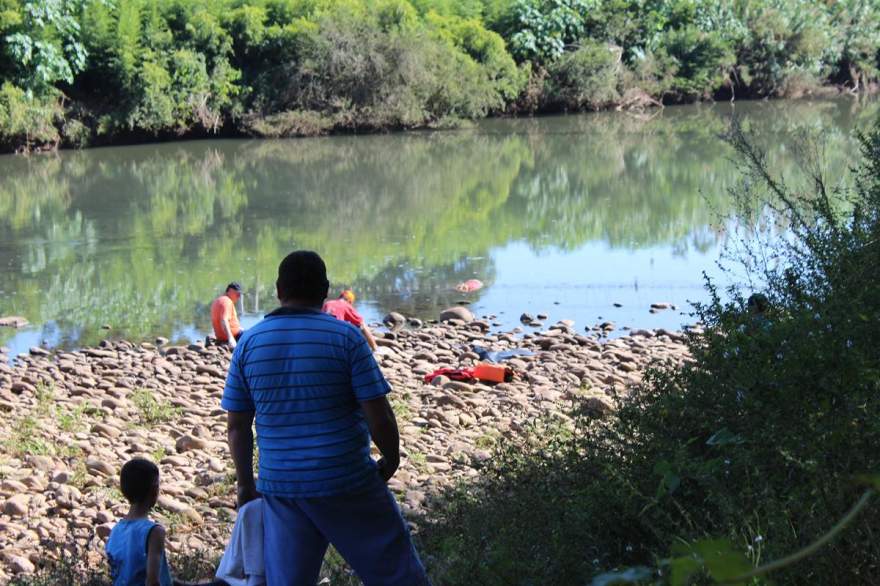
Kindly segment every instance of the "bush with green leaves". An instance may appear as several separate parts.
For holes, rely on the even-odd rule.
[[[619,99],[618,87],[622,74],[621,50],[616,47],[594,42],[586,42],[575,51],[566,53],[549,67],[549,77],[547,81],[546,100],[566,110],[597,110],[614,103]]]
[[[876,574],[880,550],[873,528],[880,519],[878,503],[866,504],[859,478],[880,468],[880,351],[875,341],[880,315],[880,283],[875,277],[880,255],[880,126],[862,140],[864,160],[852,178],[824,177],[819,139],[804,140],[797,152],[804,164],[802,179],[778,176],[746,134],[735,130],[730,136],[742,163],[744,181],[734,194],[757,228],[765,218],[789,227],[789,236],[781,239],[767,232],[765,247],[741,249],[741,259],[770,302],[762,315],[749,310],[745,298],[753,291],[734,288],[697,309],[706,333],[689,338],[692,361],[679,368],[651,370],[640,390],[619,398],[618,413],[605,421],[578,415],[576,428],[540,427],[520,440],[506,442],[481,475],[482,482],[447,493],[421,534],[438,583],[523,584],[585,584],[611,570],[627,571],[605,576],[599,583],[708,583],[705,573],[732,578],[804,548],[826,534],[858,501],[860,515],[819,551],[771,574],[739,583],[868,584]]]
[[[839,54],[835,67],[837,80],[851,85],[853,89],[857,90],[880,78],[880,59],[878,59],[878,47],[880,47],[880,19],[877,14],[877,4],[864,0],[841,0],[830,5],[830,18]]]
[[[671,78],[668,90],[677,100],[686,100],[710,98],[720,87],[731,82],[730,76],[735,60],[733,52],[724,42],[719,34],[712,32],[704,32],[692,26],[668,31],[658,37],[656,43],[655,53],[666,65]]]
[[[598,0],[514,0],[500,18],[499,24],[514,56],[521,61],[549,62],[561,57],[567,47],[581,39],[585,32],[585,18],[588,12],[599,5]]]
[[[60,139],[56,124],[62,117],[62,108],[55,97],[37,97],[23,89],[7,81],[0,84],[0,142],[21,147],[28,150],[57,145]]]
[[[510,57],[503,52],[503,43],[497,35],[481,29],[475,21],[429,15],[427,26],[393,23],[387,19],[351,19],[338,13],[318,20],[316,28],[302,28],[291,41],[296,45],[289,62],[278,64],[285,76],[275,79],[269,96],[257,87],[257,99],[269,117],[260,117],[252,129],[270,123],[274,112],[297,113],[298,120],[317,118],[328,121],[329,128],[360,129],[403,128],[436,124],[448,119],[477,118],[502,109],[507,101],[518,94],[522,76]],[[395,29],[393,35],[382,29],[388,25]],[[294,114],[285,114],[287,122]]]
[[[829,22],[828,11],[819,3],[789,0],[775,0],[767,2],[749,2],[743,11],[742,18],[747,25],[748,33],[738,47],[739,76],[743,83],[756,95],[785,95],[789,83],[796,80],[816,85],[831,72],[831,66],[835,61],[832,30]]]

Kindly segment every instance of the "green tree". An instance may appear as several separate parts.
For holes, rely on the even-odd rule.
[[[20,86],[41,95],[49,93],[57,82],[73,83],[75,75],[83,70],[86,64],[87,52],[81,38],[81,28],[78,18],[83,6],[83,0],[23,0],[19,7],[20,17],[13,25],[11,18],[7,17],[4,48],[5,57],[12,62],[13,77]]]

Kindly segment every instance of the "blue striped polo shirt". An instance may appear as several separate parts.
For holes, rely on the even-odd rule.
[[[359,403],[386,395],[391,390],[363,336],[353,325],[317,311],[281,307],[243,334],[232,356],[221,405],[226,411],[254,411],[259,459],[258,490],[271,495],[290,497],[313,497],[355,492],[375,479],[375,464],[370,455],[370,433]]]

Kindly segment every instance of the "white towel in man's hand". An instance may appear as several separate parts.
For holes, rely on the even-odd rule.
[[[239,509],[237,518],[228,544],[217,570],[216,577],[226,582],[231,586],[266,586],[263,552],[262,499],[257,499],[249,502]]]

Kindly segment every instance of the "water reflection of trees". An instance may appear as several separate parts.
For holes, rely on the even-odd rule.
[[[388,310],[431,311],[458,298],[451,288],[459,280],[476,275],[488,283],[495,277],[488,251],[513,240],[524,240],[537,249],[549,246],[573,249],[592,239],[630,248],[671,243],[680,251],[709,249],[722,234],[710,228],[718,211],[726,211],[726,190],[737,175],[718,136],[725,126],[726,107],[671,108],[647,122],[616,114],[508,121],[496,119],[466,131],[261,142],[217,141],[104,149],[32,158],[0,159],[0,259],[11,295],[0,301],[0,313],[23,313],[36,322],[59,319],[93,336],[103,322],[132,337],[170,330],[174,324],[193,322],[217,288],[234,276],[260,292],[262,305],[271,304],[273,274],[282,255],[296,246],[318,249],[327,260],[335,283],[353,286]],[[820,128],[831,144],[832,166],[843,168],[853,148],[847,131],[877,108],[850,109],[845,103],[738,104],[737,111],[763,133],[774,167],[788,174],[793,166],[784,138],[796,127]]]

